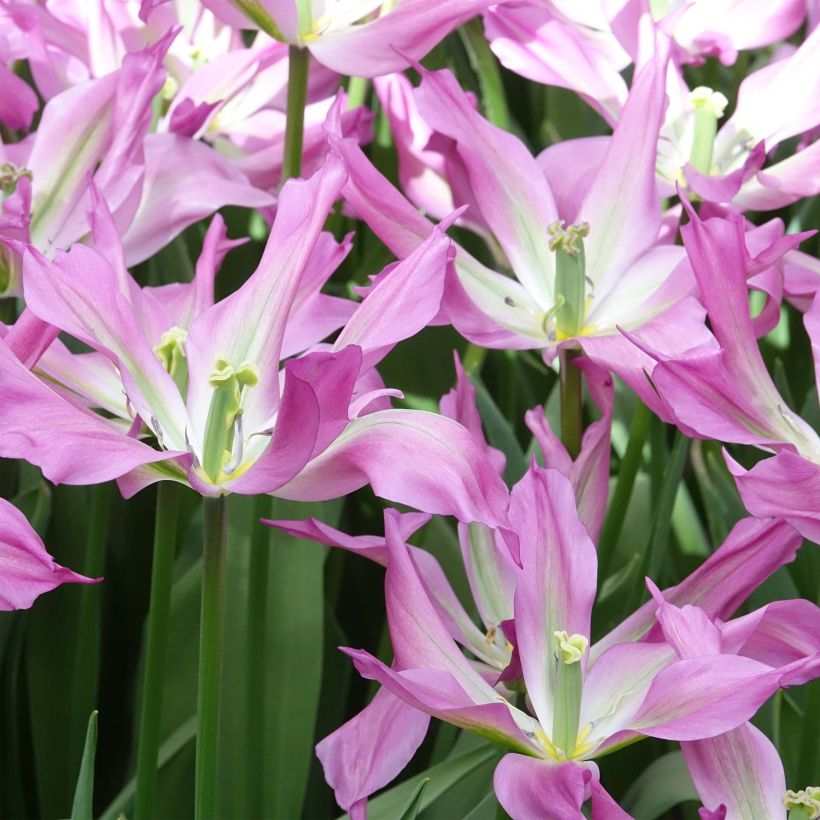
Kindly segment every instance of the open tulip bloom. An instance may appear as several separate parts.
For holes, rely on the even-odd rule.
[[[194,283],[141,290],[125,270],[112,221],[101,216],[97,234],[107,253],[79,245],[51,262],[33,248],[25,248],[25,294],[30,313],[90,346],[97,353],[73,355],[57,340],[31,373],[23,363],[28,355],[11,330],[0,346],[0,384],[8,400],[0,405],[1,453],[35,462],[53,482],[92,483],[117,478],[125,496],[163,478],[189,484],[205,495],[272,493],[304,500],[336,498],[370,481],[378,493],[428,509],[494,525],[504,523],[507,490],[468,431],[454,421],[428,412],[388,409],[386,393],[372,366],[401,338],[421,328],[438,312],[451,245],[440,231],[375,286],[360,307],[317,292],[347,251],[320,229],[347,176],[341,161],[333,153],[310,180],[289,182],[283,190],[268,245],[256,273],[235,294],[213,305],[213,276],[229,244],[214,226]],[[316,344],[344,323],[334,345],[289,361],[280,373],[279,360]]]
[[[571,482],[556,470],[533,467],[513,490],[510,517],[518,543],[518,561],[504,551],[504,540],[492,541],[464,555],[477,562],[468,573],[479,610],[485,617],[486,636],[468,618],[434,558],[404,541],[424,520],[387,512],[384,538],[352,538],[312,521],[303,528],[291,521],[276,525],[386,562],[386,603],[395,660],[390,667],[362,650],[345,649],[362,675],[380,682],[383,690],[366,710],[320,744],[317,750],[342,807],[361,813],[368,795],[388,782],[405,766],[425,734],[428,714],[477,733],[509,750],[496,769],[494,782],[497,799],[512,817],[581,817],[580,806],[592,795],[593,816],[623,816],[600,784],[594,759],[645,736],[688,742],[692,758],[710,753],[697,744],[740,728],[776,689],[820,675],[819,609],[805,600],[778,602],[731,621],[722,621],[770,572],[793,558],[800,539],[784,523],[747,520],[738,526],[724,545],[689,579],[662,594],[651,585],[654,599],[591,647],[588,624],[595,593],[596,558],[594,546],[577,514]],[[711,791],[724,789],[721,775],[715,773]],[[526,691],[526,705],[515,694]]]

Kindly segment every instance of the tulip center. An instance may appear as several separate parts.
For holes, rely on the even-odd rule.
[[[553,635],[553,654],[554,660],[553,675],[554,708],[552,742],[559,755],[565,758],[575,757],[589,730],[589,727],[583,737],[579,737],[579,727],[583,670],[581,662],[588,647],[588,640],[585,636],[578,634],[569,635],[566,631],[555,631]]]
[[[208,477],[215,483],[219,483],[224,475],[234,472],[243,459],[242,409],[241,404],[243,389],[255,386],[259,379],[258,369],[250,362],[244,362],[235,367],[226,355],[220,354],[216,358],[209,380],[213,393],[207,419],[203,451],[203,468]]]
[[[4,198],[14,193],[20,179],[25,177],[31,180],[32,176],[31,171],[25,168],[7,162],[0,165],[0,192]]]
[[[176,325],[162,334],[160,343],[153,348],[166,371],[170,374],[183,397],[187,394],[189,376],[185,346],[187,338],[187,331]]]
[[[690,92],[689,99],[694,111],[694,132],[690,157],[690,163],[698,171],[704,174],[711,174],[713,153],[718,120],[722,117],[728,102],[727,98],[721,93],[704,86],[699,86]]]
[[[555,285],[556,303],[545,319],[545,325],[554,322],[556,338],[570,338],[577,335],[583,325],[586,314],[586,291],[585,258],[583,238],[589,234],[589,225],[585,222],[571,225],[565,229],[563,219],[548,225],[549,248],[556,253],[556,268]],[[551,328],[546,328],[548,335]]]
[[[783,797],[783,804],[789,812],[789,820],[815,820],[820,817],[820,787],[814,786],[797,792],[790,790],[786,791]]]

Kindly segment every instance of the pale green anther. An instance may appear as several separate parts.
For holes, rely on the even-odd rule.
[[[565,338],[576,336],[583,326],[586,314],[586,295],[585,258],[583,238],[589,234],[589,225],[585,223],[575,224],[565,228],[562,220],[548,226],[549,248],[556,252],[556,269],[555,284],[556,302],[555,323],[558,336]],[[561,298],[564,302],[559,305]]]
[[[565,631],[557,631],[553,633],[554,645],[553,655],[555,660],[553,677],[554,711],[552,741],[558,752],[569,759],[574,753],[578,737],[583,671],[581,660],[588,646],[588,640],[584,635],[575,634],[571,636]]]
[[[783,795],[783,804],[789,812],[789,816],[790,820],[815,820],[820,817],[820,787],[814,786],[797,792],[789,790]]]
[[[711,173],[713,152],[718,120],[722,117],[728,102],[727,98],[721,93],[704,86],[699,86],[690,92],[689,99],[694,111],[694,132],[690,160],[691,165],[698,171],[704,174]]]
[[[31,180],[32,176],[31,172],[26,168],[18,167],[11,163],[0,164],[0,193],[2,193],[3,197],[8,196],[14,193],[20,179],[25,177]]]
[[[187,394],[189,376],[185,346],[187,338],[187,330],[175,326],[162,334],[160,343],[153,348],[166,371],[170,374],[183,397]]]
[[[259,379],[258,371],[252,363],[246,361],[235,367],[226,355],[218,355],[215,360],[214,367],[209,376],[209,383],[214,389],[207,419],[203,451],[203,470],[214,483],[219,483],[225,464],[235,456],[234,438],[238,420],[242,413],[241,402],[243,388],[256,386]]]

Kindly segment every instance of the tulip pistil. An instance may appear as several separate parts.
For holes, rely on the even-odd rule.
[[[694,133],[690,158],[691,165],[698,171],[704,174],[711,173],[713,153],[718,120],[722,117],[728,102],[727,98],[721,93],[704,86],[699,86],[690,93],[689,100],[694,110]]]
[[[549,248],[556,253],[556,265],[555,288],[556,298],[554,317],[557,336],[567,338],[577,335],[583,325],[586,314],[586,291],[585,258],[583,238],[589,234],[589,225],[585,222],[571,225],[565,228],[563,221],[559,220],[548,226]]]
[[[588,647],[588,640],[585,636],[578,634],[569,635],[566,631],[557,631],[553,633],[554,645],[554,656],[553,687],[555,706],[552,737],[554,745],[564,757],[570,757],[574,755],[579,744],[579,728],[583,670],[581,661]]]
[[[189,376],[185,345],[187,338],[187,331],[176,325],[162,334],[159,344],[154,347],[154,351],[167,371],[173,379],[183,397],[187,394]]]
[[[820,787],[814,786],[797,792],[790,790],[786,791],[783,797],[783,805],[790,811],[789,818],[806,818],[806,820],[817,820],[820,816]]]
[[[241,420],[242,410],[241,403],[243,390],[254,386],[258,383],[259,375],[255,366],[250,362],[244,362],[237,366],[233,365],[227,356],[221,354],[216,357],[214,367],[208,380],[214,390],[206,424],[202,465],[207,476],[215,483],[220,482],[226,464],[230,464],[232,473],[238,465],[233,463],[237,460],[237,452],[241,453],[242,441]]]

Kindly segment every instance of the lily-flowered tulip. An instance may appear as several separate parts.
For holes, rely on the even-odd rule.
[[[37,597],[65,583],[94,583],[95,579],[85,577],[57,564],[47,551],[42,541],[21,512],[14,505],[0,498],[0,610],[14,610],[30,608]]]
[[[803,648],[776,660],[766,653],[767,637],[789,613],[770,608],[726,625],[731,634],[743,637],[716,661],[679,660],[656,621],[657,603],[649,602],[599,642],[588,648],[588,618],[594,592],[595,550],[575,512],[570,482],[555,471],[533,468],[514,490],[509,519],[520,542],[520,566],[514,562],[504,540],[475,540],[464,554],[466,573],[487,634],[471,623],[433,556],[403,543],[426,519],[387,512],[384,539],[371,536],[351,537],[318,522],[270,522],[293,534],[356,552],[387,566],[386,591],[395,662],[390,669],[365,652],[347,650],[362,673],[383,683],[379,695],[364,711],[319,744],[317,751],[341,806],[360,818],[368,795],[391,780],[404,767],[423,738],[427,721],[413,715],[413,708],[482,734],[517,753],[507,756],[496,773],[496,794],[513,817],[580,817],[579,806],[592,790],[594,812],[616,809],[596,781],[596,769],[591,759],[642,734],[686,738],[720,734],[719,723],[740,725],[784,675],[807,675],[811,622],[783,635]],[[793,559],[801,538],[783,522],[747,519],[736,526],[725,543],[687,580],[662,595],[681,606],[694,603],[707,619],[726,618],[776,568]],[[555,700],[581,694],[577,726],[564,724]],[[510,704],[513,692],[525,685],[535,716]],[[731,682],[750,675],[742,704],[730,695]],[[582,693],[574,691],[570,676],[579,677]],[[458,644],[473,658],[464,658]]]
[[[757,516],[784,516],[808,538],[820,541],[820,436],[788,406],[771,379],[757,345],[757,334],[749,311],[747,279],[751,260],[744,241],[743,224],[738,220],[714,218],[703,221],[690,209],[690,222],[681,230],[709,317],[712,332],[708,344],[694,347],[681,358],[668,358],[645,347],[659,362],[652,371],[653,383],[680,426],[687,434],[756,446],[779,454],[758,464],[748,472],[731,459],[727,459],[747,509]],[[820,338],[820,304],[815,300],[804,319],[816,358]],[[775,256],[799,242],[804,236],[784,237],[772,251]],[[641,344],[639,332],[632,339]]]
[[[525,146],[513,135],[490,124],[479,115],[450,72],[423,72],[423,81],[415,96],[420,114],[434,131],[451,141],[466,172],[464,200],[474,206],[497,243],[500,265],[516,277],[487,268],[457,245],[454,276],[449,280],[444,307],[453,325],[472,342],[488,347],[541,349],[550,360],[561,346],[580,346],[595,363],[622,376],[652,407],[658,404],[634,354],[620,337],[617,327],[640,327],[669,350],[685,350],[701,332],[703,310],[689,295],[695,287],[682,247],[661,243],[662,218],[655,183],[657,137],[665,104],[665,58],[660,53],[637,77],[623,115],[593,179],[570,190],[554,191]],[[352,172],[343,194],[355,210],[399,258],[409,253],[422,241],[430,225],[375,169],[351,140],[334,140]]]
[[[419,251],[379,280],[359,307],[352,311],[317,292],[346,251],[320,229],[347,176],[339,158],[332,153],[311,180],[289,182],[283,189],[271,235],[257,272],[233,295],[213,305],[214,260],[226,251],[224,237],[214,234],[196,283],[140,291],[111,243],[113,222],[104,219],[99,232],[112,266],[96,249],[79,245],[51,262],[31,247],[25,250],[25,295],[30,312],[93,348],[95,354],[71,354],[57,342],[54,355],[49,348],[33,374],[0,341],[0,382],[9,400],[0,406],[1,453],[35,462],[54,482],[91,483],[116,478],[126,496],[162,478],[187,483],[204,494],[277,492],[282,497],[311,500],[336,497],[370,482],[377,493],[415,505],[498,526],[505,520],[507,490],[466,429],[448,419],[420,411],[383,409],[386,393],[372,366],[401,339],[418,331],[438,312],[450,250],[449,240],[437,230]],[[280,359],[312,346],[344,323],[334,345],[288,361],[280,373]]]
[[[48,256],[89,235],[88,213],[92,201],[91,178],[105,198],[123,236],[126,262],[132,265],[152,255],[186,227],[227,204],[261,207],[274,204],[273,197],[252,187],[242,172],[203,143],[173,134],[148,134],[152,113],[152,101],[166,79],[162,61],[172,38],[172,33],[144,51],[126,55],[121,69],[67,90],[50,99],[33,140],[0,147],[7,198],[3,203],[4,218],[0,222],[0,236],[29,242]],[[0,247],[0,295],[20,295],[20,258],[7,247]]]
[[[403,69],[413,60],[421,59],[449,33],[492,3],[487,0],[446,0],[435,2],[428,0],[399,0],[393,4],[380,0],[346,0],[342,2],[322,3],[311,0],[203,0],[203,4],[219,17],[237,28],[257,27],[275,39],[308,49],[317,60],[340,74],[373,77]]]

